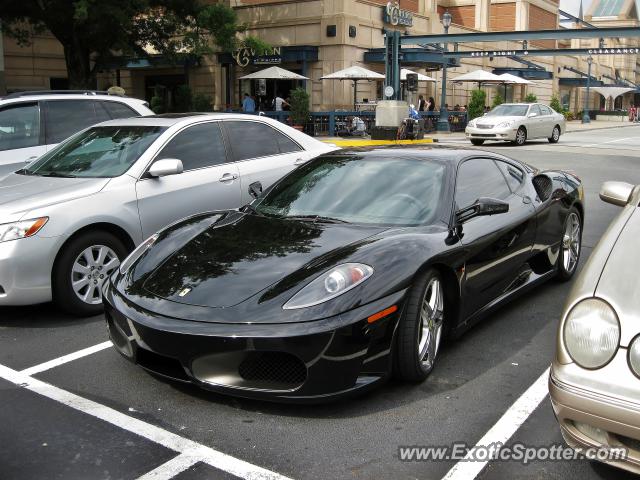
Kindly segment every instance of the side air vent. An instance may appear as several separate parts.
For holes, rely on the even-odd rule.
[[[543,202],[549,199],[553,192],[553,182],[547,175],[541,174],[533,177],[533,184],[538,196]]]

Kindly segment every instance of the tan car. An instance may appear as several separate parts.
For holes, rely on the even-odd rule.
[[[596,458],[605,462],[640,475],[640,284],[638,280],[640,236],[640,188],[623,182],[605,182],[599,195],[603,201],[624,207],[594,250],[583,270],[576,280],[568,299],[558,331],[556,355],[551,368],[549,383],[551,401],[565,441],[573,448],[587,453],[590,447],[603,447],[608,450],[626,448],[626,458]]]

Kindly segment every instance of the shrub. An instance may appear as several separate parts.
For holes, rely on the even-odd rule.
[[[496,93],[492,103],[492,107],[494,108],[504,103],[504,100],[500,93]]]
[[[563,113],[564,110],[557,96],[553,95],[550,102],[550,107],[557,112],[562,113]]]
[[[164,101],[164,97],[162,94],[162,89],[159,85],[154,88],[154,95],[150,101],[150,107],[152,111],[156,114],[161,114],[166,112],[166,106]]]
[[[531,93],[530,93],[528,94],[527,94],[524,100],[525,103],[536,103],[537,101],[537,97],[535,94]]]
[[[193,95],[192,103],[192,107],[193,111],[200,112],[209,112],[213,111],[212,102],[212,97],[208,95],[201,93],[197,93]]]
[[[486,95],[484,91],[478,89],[471,92],[471,99],[469,103],[468,110],[468,119],[470,120],[482,116],[484,113],[485,107]]]
[[[290,113],[293,125],[300,125],[304,126],[307,122],[310,113],[309,104],[310,97],[306,90],[299,87],[292,91],[291,90],[290,105]]]

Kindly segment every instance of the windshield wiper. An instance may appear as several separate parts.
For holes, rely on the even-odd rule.
[[[317,215],[300,215],[298,216],[287,216],[283,218],[294,220],[307,221],[311,221],[314,223],[335,223],[346,224],[350,222],[341,219],[323,216]]]
[[[265,216],[264,214],[260,212],[254,207],[250,204],[247,204],[238,209],[242,212],[247,213],[247,212],[260,216]]]
[[[40,174],[40,176],[46,177],[50,177],[69,178],[75,178],[77,177],[73,175],[63,174],[56,172],[51,172],[44,174]]]
[[[25,168],[23,168],[14,172],[15,174],[26,175],[33,175],[35,174],[31,171]]]

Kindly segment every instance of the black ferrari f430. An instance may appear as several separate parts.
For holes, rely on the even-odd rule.
[[[365,390],[393,375],[408,381],[423,381],[434,368],[442,339],[459,334],[500,303],[553,276],[565,281],[574,274],[579,259],[584,214],[582,185],[576,175],[560,171],[540,171],[500,155],[475,150],[393,149],[362,151],[338,151],[313,159],[289,174],[242,209],[194,215],[162,230],[141,244],[121,265],[104,289],[106,317],[112,342],[122,355],[155,374],[227,394],[280,401],[319,401]]]

